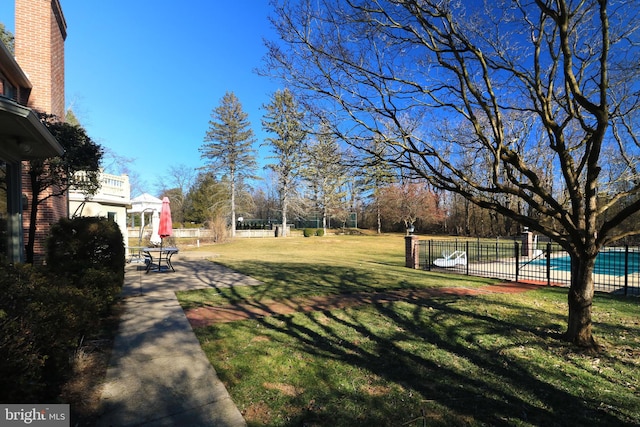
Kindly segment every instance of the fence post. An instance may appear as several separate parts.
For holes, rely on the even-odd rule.
[[[430,240],[426,243],[428,243],[427,257],[426,262],[426,270],[431,271],[432,250],[432,240]]]
[[[413,269],[419,269],[419,255],[418,240],[418,236],[413,235],[405,236],[405,267]]]
[[[522,256],[525,257],[529,257],[532,255],[533,251],[533,233],[530,231],[525,231],[522,236]]]
[[[519,260],[520,254],[519,245],[517,241],[514,242],[515,262],[515,281],[518,282],[519,280],[519,268],[520,270]]]
[[[629,247],[627,243],[625,246],[625,251],[624,272],[624,295],[627,296],[628,292],[628,275],[629,267],[628,269],[629,263]]]
[[[551,270],[551,243],[549,242],[548,241],[546,251],[547,249],[546,258],[546,270],[547,286],[551,286],[550,276]]]
[[[466,275],[469,275],[469,265],[470,263],[468,261],[470,257],[469,256],[469,242],[467,239],[465,247],[466,253],[467,262],[466,265]]]

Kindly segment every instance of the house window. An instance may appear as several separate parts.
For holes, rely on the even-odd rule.
[[[116,212],[108,212],[108,219],[111,221],[116,222]]]
[[[0,75],[0,95],[13,100],[17,100],[17,97],[16,88],[7,81],[1,73]]]

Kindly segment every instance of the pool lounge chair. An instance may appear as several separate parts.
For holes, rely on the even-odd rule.
[[[438,258],[434,260],[434,264],[439,267],[449,268],[458,265],[467,265],[467,259],[465,251],[455,251],[448,255],[443,254],[443,258]]]

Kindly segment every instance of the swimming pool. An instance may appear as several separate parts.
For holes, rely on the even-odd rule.
[[[622,276],[625,274],[625,252],[622,250],[609,250],[598,253],[594,270],[594,274],[604,274]],[[566,271],[570,271],[570,256],[563,256],[561,257],[552,257],[550,260],[550,266],[552,270]],[[640,271],[640,252],[628,252],[628,274],[636,273]],[[546,266],[547,259],[543,257],[530,262],[530,264]]]

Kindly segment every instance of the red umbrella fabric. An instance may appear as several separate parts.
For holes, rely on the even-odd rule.
[[[168,197],[164,197],[162,203],[160,214],[159,222],[158,233],[161,239],[160,252],[158,263],[158,270],[159,272],[163,271],[161,264],[162,260],[162,254],[163,238],[168,237],[172,235],[172,221],[170,207],[170,202]]]
[[[168,197],[164,197],[162,201],[162,205],[160,213],[158,233],[161,238],[168,237],[172,235],[172,222],[170,206],[170,202]]]

